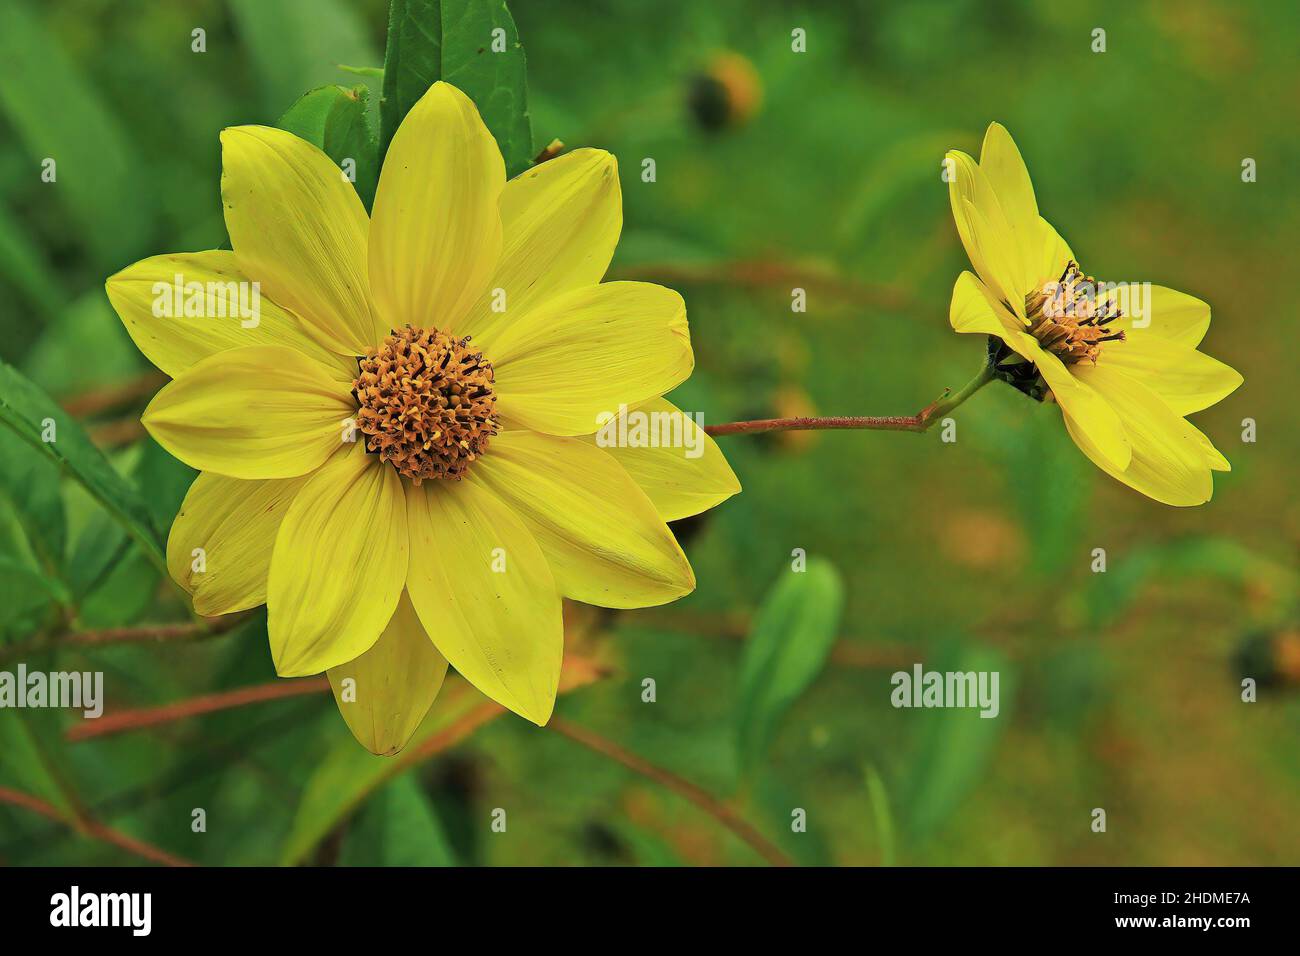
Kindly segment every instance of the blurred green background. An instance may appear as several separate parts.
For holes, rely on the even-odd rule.
[[[1094,470],[1067,440],[1056,412],[995,383],[960,409],[955,444],[930,434],[814,433],[719,439],[745,487],[740,497],[680,528],[700,589],[669,608],[611,614],[575,610],[567,653],[599,662],[608,674],[562,698],[556,713],[718,796],[794,860],[806,864],[1292,864],[1300,862],[1300,639],[1295,637],[1296,503],[1295,308],[1285,289],[1300,263],[1298,12],[1292,2],[1015,2],[789,4],[519,0],[511,5],[527,55],[535,142],[607,147],[620,159],[626,223],[613,273],[674,285],[687,299],[698,368],[674,399],[711,422],[789,414],[909,414],[977,371],[984,343],[950,333],[946,310],[963,258],[938,163],[950,146],[976,152],[988,121],[1005,123],[1026,157],[1042,209],[1098,278],[1159,282],[1211,302],[1215,318],[1203,348],[1245,374],[1245,387],[1195,420],[1234,464],[1205,507],[1179,510],[1149,501]],[[6,0],[0,55],[0,354],[78,417],[166,529],[193,475],[142,436],[137,414],[159,384],[107,305],[104,277],[146,255],[222,246],[218,130],[227,125],[274,122],[308,88],[362,82],[335,65],[381,66],[388,10],[384,0],[240,0],[129,4],[107,0]],[[450,683],[426,726],[427,757],[397,766],[359,751],[327,694],[311,693],[80,741],[70,713],[0,711],[0,785],[41,798],[55,818],[0,801],[0,861],[11,864],[136,863],[138,858],[87,831],[91,819],[203,864],[459,862],[469,864],[753,864],[757,854],[682,796],[560,735],[505,716],[468,731],[482,698]],[[186,619],[187,610],[103,509],[26,449],[0,432],[0,668],[104,670],[109,715],[274,681],[262,621],[205,640],[42,651],[39,642],[68,624],[88,630]],[[918,661],[937,669],[999,669],[1002,715],[892,709],[889,675]],[[719,86],[703,78],[723,50],[749,61],[762,102],[753,115],[718,123]],[[789,687],[765,689],[789,709],[764,705],[746,676],[757,630],[792,656]],[[825,591],[789,583],[792,550],[804,548]],[[771,733],[742,753],[764,706]],[[843,615],[824,621],[835,585],[842,578]],[[1241,702],[1242,677],[1260,681],[1259,702]],[[807,289],[807,313],[791,313],[791,288]],[[58,157],[58,182],[40,181],[45,156]],[[1095,547],[1107,550],[1107,573],[1090,572]],[[657,181],[640,181],[642,158],[656,159]],[[806,30],[807,53],[791,52],[793,28]],[[207,52],[191,52],[193,28],[206,29]],[[1090,830],[1095,807],[1107,810],[1107,833]],[[1242,182],[1242,159],[1257,161],[1258,182]],[[1258,441],[1242,442],[1242,419],[1257,421]],[[507,832],[491,831],[493,809],[507,810]],[[1106,30],[1106,53],[1091,52],[1093,29]],[[793,809],[806,810],[807,832],[791,831]],[[192,831],[193,808],[206,810],[206,833]],[[641,701],[644,678],[656,680],[656,702]],[[824,667],[816,648],[838,635]]]

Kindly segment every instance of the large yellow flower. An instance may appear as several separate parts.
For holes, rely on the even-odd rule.
[[[267,603],[273,663],[283,677],[327,672],[355,737],[377,754],[396,752],[415,731],[451,666],[488,696],[539,725],[548,721],[555,700],[562,656],[561,596],[613,608],[667,603],[694,589],[693,571],[665,522],[704,511],[740,490],[733,472],[703,431],[688,432],[694,455],[678,447],[603,447],[592,435],[620,406],[672,413],[662,396],[688,377],[694,365],[683,301],[676,292],[644,282],[601,282],[620,235],[622,212],[616,161],[602,150],[582,149],[545,163],[506,183],[501,154],[471,101],[453,86],[437,82],[406,117],[386,156],[371,218],[340,170],[322,151],[279,129],[249,126],[224,130],[222,197],[233,250],[154,257],[109,279],[108,294],[136,345],[173,380],[150,403],[143,422],[162,446],[201,472],[187,496],[168,543],[168,565],[202,614],[223,614]],[[213,292],[260,282],[260,315],[255,322],[212,310]],[[157,309],[168,286],[209,290],[206,310]]]
[[[1234,369],[1196,350],[1210,324],[1210,306],[1184,293],[1145,283],[1099,283],[1081,271],[1068,245],[1039,213],[1030,178],[1017,147],[1006,130],[996,122],[987,129],[979,163],[960,151],[948,152],[950,202],[960,236],[976,273],[963,272],[954,289],[949,320],[956,331],[988,335],[996,375],[1038,399],[1052,397],[1060,406],[1068,433],[1087,457],[1111,476],[1158,501],[1183,506],[1208,502],[1213,492],[1212,470],[1230,471],[1229,463],[1185,416],[1213,405],[1237,388],[1243,379]]]

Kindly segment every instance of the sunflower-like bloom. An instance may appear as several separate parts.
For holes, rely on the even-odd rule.
[[[958,150],[947,153],[950,203],[960,236],[976,274],[964,271],[954,287],[949,320],[956,331],[990,336],[990,356],[996,375],[1037,399],[1053,398],[1060,406],[1067,431],[1084,454],[1109,475],[1156,500],[1181,507],[1208,502],[1213,492],[1212,470],[1230,471],[1229,463],[1185,416],[1217,403],[1240,385],[1243,378],[1232,368],[1196,350],[1210,324],[1210,306],[1186,294],[1147,283],[1100,283],[1082,272],[1068,245],[1039,213],[1030,177],[1015,143],[1003,126],[993,123],[986,132],[979,163]]]
[[[562,657],[561,596],[607,607],[643,607],[672,601],[694,589],[693,571],[665,522],[708,509],[740,490],[731,468],[697,424],[661,397],[689,376],[694,364],[683,301],[675,291],[643,282],[601,282],[621,233],[621,196],[615,159],[603,150],[579,149],[506,181],[502,156],[471,100],[451,85],[437,82],[408,114],[390,144],[370,218],[341,169],[316,147],[278,129],[245,125],[223,131],[222,199],[233,250],[159,256],[137,263],[107,281],[109,297],[139,349],[171,378],[142,416],[149,433],[169,452],[200,471],[169,534],[168,565],[201,614],[225,614],[266,603],[272,659],[282,677],[328,672],[344,716],[357,739],[375,753],[395,753],[415,732],[451,665],[484,694],[539,725],[548,721],[556,696]],[[674,420],[686,447],[604,447],[597,428],[626,407]],[[256,321],[212,309],[215,294],[253,285],[261,301]],[[188,308],[157,308],[171,285]]]

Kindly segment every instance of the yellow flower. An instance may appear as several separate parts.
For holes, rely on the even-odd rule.
[[[451,85],[436,83],[405,118],[386,156],[371,218],[338,167],[320,150],[284,131],[251,125],[223,131],[222,198],[233,250],[159,256],[137,263],[107,281],[109,296],[138,348],[171,378],[142,417],[152,436],[176,457],[201,470],[170,532],[168,566],[204,615],[224,614],[266,603],[276,672],[285,677],[328,672],[345,719],[360,742],[376,753],[395,753],[415,731],[451,665],[486,695],[539,725],[553,712],[562,656],[561,596],[607,607],[643,607],[672,601],[694,589],[694,573],[665,522],[705,511],[740,490],[718,447],[687,419],[691,456],[679,447],[603,447],[595,436],[603,415],[621,408],[673,412],[662,396],[688,377],[694,365],[683,300],[672,290],[641,282],[601,282],[621,233],[621,196],[615,159],[603,150],[577,149],[506,182],[501,154],[470,99]],[[157,308],[173,285],[208,291],[203,310]],[[259,282],[260,315],[225,309],[229,296]],[[354,678],[355,703],[342,691]]]
[[[987,129],[979,164],[964,152],[948,152],[950,204],[962,241],[977,275],[964,271],[954,289],[949,319],[955,331],[988,335],[996,375],[1038,399],[1052,397],[1059,404],[1069,434],[1088,458],[1111,476],[1156,500],[1173,505],[1196,505],[1209,501],[1213,490],[1212,470],[1230,471],[1229,463],[1185,416],[1217,403],[1241,384],[1243,378],[1234,369],[1196,350],[1210,324],[1210,306],[1186,294],[1146,283],[1099,283],[1081,271],[1070,248],[1039,212],[1028,172],[1012,137],[996,122]]]

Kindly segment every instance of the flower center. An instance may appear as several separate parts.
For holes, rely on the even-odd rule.
[[[498,433],[493,367],[480,352],[469,349],[469,336],[458,339],[435,328],[419,329],[409,325],[392,333],[357,360],[359,373],[352,385],[359,406],[356,423],[365,436],[366,450],[376,454],[417,485],[429,478],[463,479],[471,463],[486,450],[490,437]]]
[[[1120,318],[1121,314],[1112,296],[1099,304],[1097,281],[1084,273],[1072,259],[1058,280],[1044,284],[1041,290],[1026,297],[1026,310],[1031,332],[1043,348],[1054,353],[1067,365],[1087,360],[1095,364],[1103,343],[1110,341],[1121,341],[1126,337],[1123,331],[1112,332],[1105,327]]]

